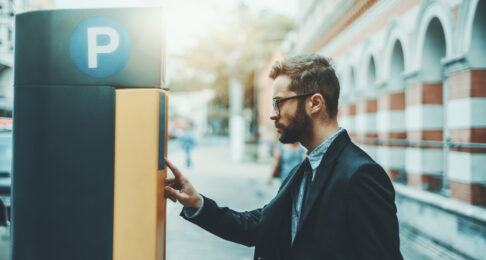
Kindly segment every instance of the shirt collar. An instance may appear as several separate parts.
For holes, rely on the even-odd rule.
[[[310,153],[307,154],[307,157],[310,163],[312,170],[315,170],[320,164],[323,158],[324,154],[325,154],[332,143],[337,137],[340,133],[344,132],[344,128],[339,128],[339,130],[333,134],[333,135],[328,138],[318,146]]]

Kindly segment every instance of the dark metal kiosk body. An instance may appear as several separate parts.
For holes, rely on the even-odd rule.
[[[163,180],[166,175],[165,165],[168,92],[163,90],[164,66],[164,35],[161,8],[129,8],[123,9],[62,10],[30,12],[18,15],[16,20],[15,79],[14,88],[13,159],[11,259],[71,260],[76,259],[165,259],[165,200],[163,196]]]

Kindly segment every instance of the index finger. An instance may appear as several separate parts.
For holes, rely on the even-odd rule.
[[[170,169],[176,178],[182,178],[183,176],[181,172],[168,160],[166,158],[165,161],[167,165]]]

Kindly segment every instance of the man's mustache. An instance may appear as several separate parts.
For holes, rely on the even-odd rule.
[[[274,124],[276,128],[282,128],[285,126],[283,124],[275,122]]]

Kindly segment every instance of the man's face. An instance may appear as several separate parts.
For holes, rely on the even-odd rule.
[[[311,122],[310,118],[307,114],[304,107],[305,103],[305,96],[300,98],[295,98],[284,101],[278,104],[275,110],[272,114],[271,118],[274,122],[278,132],[280,142],[285,143],[294,143],[300,140],[310,126]],[[273,99],[283,99],[297,95],[297,93],[289,90],[291,80],[288,76],[282,75],[276,78],[272,84],[273,92]]]

